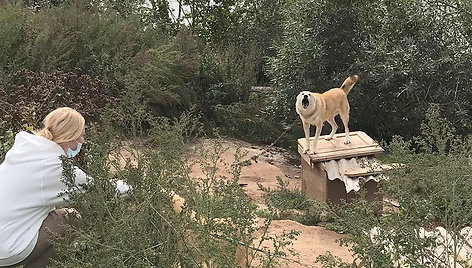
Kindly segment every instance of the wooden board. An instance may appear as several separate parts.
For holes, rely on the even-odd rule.
[[[317,153],[304,154],[303,149],[305,146],[305,138],[298,139],[298,150],[302,158],[309,163],[313,163],[338,159],[374,155],[384,151],[378,144],[365,133],[361,131],[354,132],[350,132],[350,144],[344,144],[345,137],[345,133],[336,134],[332,140],[325,140],[328,135],[320,136],[318,143]],[[310,137],[310,141],[313,143],[314,137]]]
[[[392,163],[394,164],[380,164],[377,166],[363,168],[346,170],[344,173],[345,176],[352,177],[363,176],[374,175],[382,173],[389,170],[396,169],[404,167],[404,165],[400,164]]]
[[[345,171],[343,175],[350,177],[366,176],[379,174],[392,169],[394,168],[390,165],[386,164],[375,167],[362,168],[354,169],[350,169]]]

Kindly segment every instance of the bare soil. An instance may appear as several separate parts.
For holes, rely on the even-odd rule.
[[[227,149],[218,163],[218,175],[224,176],[232,179],[232,175],[227,170],[228,166],[234,161],[234,156],[238,147],[247,154],[242,160],[249,160],[250,164],[242,168],[239,182],[242,186],[248,196],[261,208],[265,207],[264,203],[263,192],[259,190],[257,183],[270,188],[275,189],[278,184],[277,177],[289,182],[289,188],[301,188],[301,175],[300,160],[298,155],[291,154],[285,150],[277,147],[272,147],[257,158],[257,162],[250,160],[251,157],[263,151],[265,147],[256,146],[246,142],[232,139],[227,139],[222,143],[223,147]],[[340,246],[337,240],[347,236],[344,234],[339,234],[319,226],[305,226],[297,222],[289,220],[274,220],[269,230],[269,234],[273,235],[277,235],[294,230],[300,231],[300,235],[296,239],[291,247],[295,251],[299,253],[299,264],[292,261],[287,261],[287,267],[321,267],[320,264],[315,263],[316,257],[329,251],[335,256],[340,257],[343,261],[352,262],[353,258],[352,254],[347,247]],[[204,175],[199,165],[194,165],[190,175],[193,177],[203,177]],[[200,146],[189,147],[190,157],[197,157],[198,154],[196,150]],[[211,148],[212,144],[212,140],[205,140],[202,142],[203,148]],[[272,247],[268,244],[263,244],[268,250]],[[263,220],[259,219],[259,226],[263,226]],[[296,257],[291,257],[290,260],[296,260]]]

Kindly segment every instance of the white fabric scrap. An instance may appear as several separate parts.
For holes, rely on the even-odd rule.
[[[343,175],[347,170],[363,168],[361,165],[377,164],[376,160],[370,159],[362,159],[352,158],[350,159],[345,159],[333,160],[321,163],[322,168],[326,171],[329,180],[333,180],[338,179],[344,182],[346,188],[346,192],[348,193],[353,190],[357,192],[360,191],[359,178],[364,178],[366,182],[372,180],[379,182],[379,176],[370,175],[366,177],[350,177]]]
[[[428,231],[421,227],[418,231],[418,239],[424,239],[430,237],[434,238],[437,244],[433,247],[426,248],[433,251],[435,255],[430,258],[435,260],[439,263],[445,264],[449,267],[463,268],[472,266],[472,227],[464,227],[457,235],[452,232],[449,232],[444,228],[440,226],[430,231]],[[383,240],[381,236],[382,229],[378,227],[375,227],[370,230],[370,238],[372,242],[384,245],[386,252],[391,254],[392,258],[397,258],[394,264],[397,267],[407,267],[407,257],[399,254],[397,246],[394,246],[391,240]],[[419,259],[420,263],[431,265],[430,260]],[[400,245],[399,250],[403,249]]]
[[[115,186],[119,193],[122,194],[127,192],[132,188],[129,185],[122,180],[118,180],[115,182]]]

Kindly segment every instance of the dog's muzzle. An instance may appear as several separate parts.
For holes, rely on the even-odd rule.
[[[305,95],[302,100],[302,106],[305,110],[309,105],[309,102],[308,97],[309,96]]]

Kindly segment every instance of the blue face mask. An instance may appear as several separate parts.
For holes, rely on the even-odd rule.
[[[83,144],[76,141],[77,143],[77,148],[75,150],[71,150],[71,148],[68,148],[67,155],[67,157],[71,158],[72,157],[76,156],[80,151],[82,145]]]

